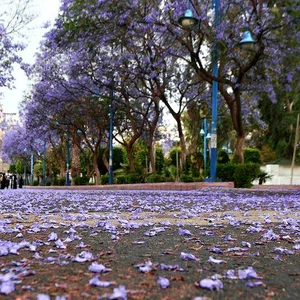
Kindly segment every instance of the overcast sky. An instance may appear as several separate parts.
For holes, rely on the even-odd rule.
[[[30,26],[30,28],[27,41],[28,47],[23,51],[21,55],[26,63],[34,63],[34,55],[39,47],[39,43],[46,30],[41,27],[48,21],[53,22],[58,13],[60,5],[60,0],[34,0],[34,12],[37,16],[37,17]],[[10,90],[2,88],[0,89],[3,94],[1,102],[3,106],[4,112],[9,113],[18,113],[18,106],[21,101],[23,97],[24,92],[28,89],[28,82],[26,77],[24,73],[20,68],[16,67],[14,72],[15,80],[14,84],[16,89]]]

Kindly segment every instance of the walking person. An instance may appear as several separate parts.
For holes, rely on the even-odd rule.
[[[12,177],[12,181],[13,189],[17,189],[17,177],[15,173],[14,173]]]
[[[6,177],[5,173],[2,174],[1,189],[4,189],[6,186]]]
[[[23,186],[23,179],[22,174],[19,179],[19,188],[22,188]]]

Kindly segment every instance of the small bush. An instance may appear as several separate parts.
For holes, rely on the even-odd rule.
[[[124,175],[118,175],[116,178],[117,185],[118,184],[126,184],[127,182],[127,177]]]
[[[109,183],[109,174],[104,174],[106,175],[101,175],[101,184],[104,185]]]
[[[260,172],[260,168],[259,164],[249,163],[245,164],[238,164],[238,166],[235,171],[234,176],[235,187],[240,188],[250,188],[252,185],[252,181],[256,179],[258,176]]]
[[[148,183],[152,183],[165,182],[166,178],[162,175],[156,174],[152,174],[148,175],[145,179],[145,182]]]
[[[143,176],[137,173],[131,173],[127,175],[127,182],[128,184],[135,183],[143,183],[144,181],[144,180]]]
[[[39,181],[38,180],[34,180],[32,184],[34,186],[38,186],[39,185]]]
[[[229,163],[230,161],[230,160],[229,156],[227,152],[223,150],[221,150],[218,155],[218,163],[223,164]]]
[[[183,174],[180,179],[182,183],[183,182],[194,182],[194,179],[192,175],[188,174]]]
[[[89,177],[87,176],[78,177],[80,176],[76,177],[73,178],[75,186],[76,185],[87,185],[89,182]]]
[[[55,186],[64,186],[66,182],[66,179],[63,177],[56,177],[52,179],[52,185]]]
[[[250,188],[252,185],[252,181],[258,178],[258,177],[260,173],[260,168],[259,164],[252,163],[238,164],[233,163],[229,163],[227,164],[222,164],[218,165],[217,172],[217,177],[226,182],[231,181],[235,182],[235,187],[238,188]]]
[[[232,163],[229,163],[225,164],[219,164],[217,167],[217,178],[223,179],[222,180],[222,181],[226,182],[234,181],[234,175],[238,164]]]
[[[249,148],[245,148],[244,151],[244,163],[254,163],[261,164],[261,154],[259,149]]]

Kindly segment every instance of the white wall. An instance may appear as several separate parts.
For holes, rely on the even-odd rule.
[[[261,170],[266,171],[269,175],[273,175],[271,179],[267,179],[265,184],[283,185],[290,184],[299,184],[300,186],[300,168],[299,166],[295,166],[293,172],[293,177],[291,173],[291,168],[290,166],[278,165],[264,165],[266,166],[261,166]]]

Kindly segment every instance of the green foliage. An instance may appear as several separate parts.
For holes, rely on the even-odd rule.
[[[144,177],[141,175],[137,173],[129,173],[127,176],[127,182],[128,184],[135,183],[143,183],[144,181]]]
[[[268,145],[263,145],[261,149],[261,158],[263,163],[266,163],[272,161],[276,159],[276,152],[271,149]]]
[[[24,172],[24,167],[23,162],[22,160],[18,160],[15,165],[16,169],[16,173],[19,174],[23,174]]]
[[[64,186],[66,183],[66,179],[63,177],[55,177],[54,179],[53,177],[52,184],[54,186]]]
[[[127,182],[127,176],[125,175],[118,175],[116,178],[116,183],[119,184],[126,184]]]
[[[39,184],[39,180],[34,180],[32,184],[34,186],[38,186]]]
[[[217,178],[220,178],[222,181],[227,182],[233,182],[234,180],[234,175],[237,168],[238,164],[234,163],[228,163],[226,164],[221,164],[217,165]]]
[[[220,152],[219,150],[218,157],[218,163],[221,164],[225,164],[229,162],[230,162],[230,160],[229,156],[227,152],[223,150],[221,150]]]
[[[261,162],[261,157],[260,150],[255,148],[245,148],[244,151],[244,162],[247,163],[255,163],[260,164]]]
[[[165,182],[166,180],[165,176],[157,174],[148,174],[150,175],[146,176],[145,181],[146,183],[150,183]]]
[[[165,165],[165,159],[163,151],[163,149],[159,147],[156,147],[155,152],[156,153],[155,160],[156,171],[159,173],[162,173]]]
[[[16,173],[16,166],[17,165],[11,164],[8,171],[10,173]]]
[[[238,188],[250,188],[252,185],[252,181],[258,178],[259,175],[261,171],[260,170],[260,165],[255,163],[235,164],[237,163],[226,163],[228,164],[224,164],[218,165],[217,172],[217,177],[226,182],[227,181],[232,181],[235,183],[235,187]]]
[[[194,179],[192,175],[190,174],[182,174],[180,178],[181,182],[194,182]]]
[[[87,176],[81,176],[83,177],[77,176],[79,177],[75,177],[73,178],[75,186],[76,185],[87,185],[89,182],[89,177]]]
[[[101,184],[104,185],[109,183],[109,174],[105,174],[101,176]]]
[[[260,172],[260,168],[259,164],[251,163],[247,163],[245,164],[238,164],[234,174],[234,177],[235,187],[240,188],[250,188],[252,185],[252,181],[256,179],[258,176]]]

